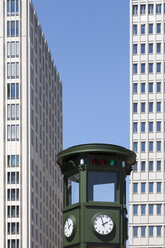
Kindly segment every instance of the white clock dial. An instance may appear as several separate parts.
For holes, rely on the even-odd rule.
[[[108,235],[113,229],[114,225],[112,220],[108,215],[104,214],[99,214],[101,215],[97,215],[94,220],[94,227],[95,231],[101,235]]]
[[[73,233],[74,225],[73,219],[70,217],[68,217],[65,222],[64,225],[64,234],[67,238],[71,237],[72,233]]]

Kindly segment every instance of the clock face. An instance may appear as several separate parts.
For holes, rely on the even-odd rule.
[[[68,217],[65,222],[64,225],[64,235],[68,238],[70,238],[72,236],[74,228],[74,223],[72,218],[70,217]]]
[[[97,215],[94,219],[93,226],[94,224],[94,229],[98,234],[103,235],[108,235],[113,229],[114,225],[112,220],[108,215],[104,214],[101,214]]]

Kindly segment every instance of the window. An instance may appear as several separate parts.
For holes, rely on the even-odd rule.
[[[145,103],[143,101],[141,104],[141,111],[142,113],[145,112]]]
[[[11,1],[7,0],[7,12],[8,16],[10,12],[10,2]]]
[[[153,152],[153,141],[149,141],[149,152]]]
[[[145,34],[145,24],[142,24],[141,27],[141,34]]]
[[[157,48],[156,46],[157,52],[157,53],[161,53],[161,43],[157,43]]]
[[[146,235],[146,226],[142,226],[141,229],[141,237],[145,237]]]
[[[161,14],[161,4],[156,4],[156,14]]]
[[[138,148],[137,150],[138,143],[137,142],[133,142],[133,151],[136,152],[137,152]]]
[[[135,226],[133,228],[133,236],[136,237],[138,236],[138,228],[139,227]]]
[[[8,184],[19,184],[19,172],[8,172],[7,174],[8,180]]]
[[[10,141],[18,141],[19,139],[19,125],[8,125],[7,128],[7,140]]]
[[[19,21],[7,21],[7,37],[18,37],[19,35]]]
[[[161,33],[161,23],[157,23],[156,28],[158,34]]]
[[[153,4],[149,4],[148,7],[148,14],[153,14]]]
[[[133,44],[133,54],[137,54],[137,44]]]
[[[147,5],[140,5],[140,14],[145,14],[146,6]]]
[[[161,215],[161,204],[157,204],[157,215]]]
[[[153,34],[153,24],[149,24],[149,34]]]
[[[18,38],[19,34],[19,21],[16,21],[16,35]]]
[[[153,83],[149,83],[149,93],[153,93]]]
[[[133,64],[133,74],[137,74],[137,64]]]
[[[161,82],[157,82],[157,93],[161,92]]]
[[[146,184],[145,183],[141,183],[141,193],[145,193],[145,186]]]
[[[137,15],[138,13],[138,5],[133,5],[133,15]]]
[[[157,121],[157,132],[160,132],[161,130],[161,121]]]
[[[153,112],[153,102],[149,102],[149,112]]]
[[[161,182],[157,182],[157,193],[161,193]]]
[[[11,218],[18,218],[19,216],[19,206],[11,206],[11,214],[8,216],[11,216]]]
[[[141,73],[144,74],[145,72],[145,63],[142,63],[141,66]]]
[[[19,42],[7,42],[7,57],[10,58],[11,57],[12,58],[19,57]]]
[[[12,21],[10,22],[11,26],[11,37],[14,37],[15,35],[15,21]]]
[[[137,121],[136,123],[135,121],[133,124],[133,132],[136,133],[137,133],[138,125]]]
[[[137,25],[133,25],[133,34],[136,35],[137,35]]]
[[[146,205],[144,204],[142,205],[141,206],[141,215],[145,215],[146,213]]]
[[[153,161],[149,161],[149,171],[153,171]]]
[[[14,62],[10,63],[7,63],[7,78],[9,79],[10,78],[15,79],[13,78],[18,78],[19,76],[19,62]]]
[[[153,237],[153,231],[154,227],[153,226],[149,226],[149,237]]]
[[[18,201],[19,199],[19,189],[8,189],[7,192],[7,198],[9,202],[10,200],[13,201]]]
[[[133,193],[137,193],[138,191],[138,184],[137,183],[133,183]]]
[[[8,104],[7,107],[7,119],[10,120],[19,120],[19,104],[10,104],[12,105]]]
[[[161,226],[157,226],[157,236],[160,237],[161,235]]]
[[[145,142],[141,142],[141,152],[145,152]]]
[[[145,54],[145,44],[141,44],[141,54]]]
[[[133,113],[137,113],[137,103],[133,103]]]
[[[19,2],[20,1],[16,0],[16,13],[20,12],[19,11]]]
[[[149,54],[152,54],[153,52],[153,43],[149,43]]]
[[[19,234],[19,223],[17,222],[18,223],[12,222],[10,223],[8,223],[8,234]],[[11,242],[11,246],[12,248],[16,248],[16,240],[10,240],[15,242]],[[15,244],[12,244],[13,243]]]
[[[89,171],[87,180],[88,182],[88,190],[87,195],[88,201],[98,201],[103,202],[101,201],[111,202],[115,202],[116,200],[116,191],[118,183],[117,180],[117,173],[103,172],[97,172]],[[111,194],[107,193],[110,192],[111,192]]]
[[[11,16],[18,15],[19,9],[19,1],[17,0],[7,0],[7,13],[8,17],[10,14]]]
[[[145,132],[145,122],[141,122],[141,132]]]
[[[11,24],[8,20],[7,25],[7,36],[9,37],[11,35],[10,32],[11,27],[10,26]]]
[[[11,155],[11,167],[18,167],[19,165],[19,155]]]
[[[141,93],[145,93],[145,83],[141,83]]]
[[[161,161],[157,161],[157,171],[161,171]]]
[[[157,73],[160,73],[161,71],[161,63],[157,63]]]
[[[19,99],[19,83],[14,84],[16,83],[9,84],[8,82],[7,87],[7,99]]]
[[[136,172],[137,172],[137,161],[133,166],[133,171]]]
[[[149,63],[149,73],[153,73],[153,63]]]
[[[150,182],[149,185],[149,193],[153,193],[153,183]],[[149,204],[149,206],[150,206],[150,205]]]
[[[138,215],[138,205],[133,205],[133,215]]]
[[[153,122],[149,122],[149,132],[153,132]]]
[[[144,172],[145,170],[145,161],[142,161],[141,164],[141,171]]]
[[[157,102],[157,112],[161,112],[161,102]]]
[[[153,215],[153,209],[154,205],[153,204],[149,204],[149,215]]]
[[[137,93],[137,83],[134,83],[133,86],[133,93]]]
[[[19,167],[19,155],[7,155],[7,166],[10,167]]]
[[[10,128],[11,128],[11,132],[10,137],[11,135],[11,141],[15,141],[16,139],[16,126],[15,125],[11,125]]]

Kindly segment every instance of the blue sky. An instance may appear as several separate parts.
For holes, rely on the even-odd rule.
[[[34,0],[33,3],[53,57],[63,83],[63,99],[64,149],[73,145],[92,142],[97,142],[115,144],[129,148],[129,1],[117,0],[119,1],[103,0],[51,0],[47,1],[39,0]]]

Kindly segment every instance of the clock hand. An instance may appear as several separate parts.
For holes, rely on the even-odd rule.
[[[68,230],[70,227],[69,221],[68,220]]]
[[[102,225],[104,226],[103,216],[102,218],[101,216]]]
[[[108,223],[108,221],[104,223],[104,225]]]

